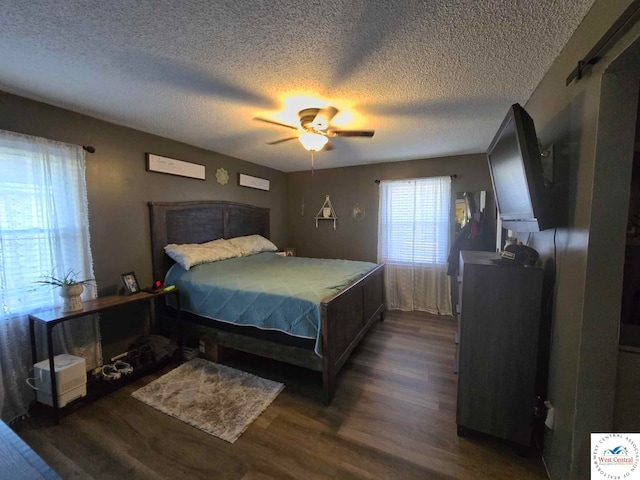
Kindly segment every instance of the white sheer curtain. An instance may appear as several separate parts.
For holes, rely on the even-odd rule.
[[[380,195],[378,227],[378,262],[385,262],[386,302],[387,308],[409,311],[424,311],[435,314],[451,315],[450,285],[447,273],[447,256],[449,248],[451,224],[450,210],[451,202],[451,180],[449,176],[406,180],[384,181],[380,182]]]
[[[25,414],[34,395],[24,382],[32,369],[32,363],[27,314],[60,305],[62,300],[57,291],[47,287],[39,287],[34,283],[46,274],[64,275],[69,270],[76,271],[80,280],[94,277],[89,238],[84,152],[81,147],[0,130],[0,395],[0,416],[6,422]],[[54,329],[57,344],[56,353],[63,351],[85,357],[89,368],[102,363],[98,317],[76,319]],[[96,286],[86,285],[83,298],[96,298]]]

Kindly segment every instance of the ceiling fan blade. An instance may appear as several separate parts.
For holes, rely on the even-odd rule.
[[[296,130],[298,130],[298,127],[285,124],[271,120],[258,117],[256,117],[252,120],[260,121],[288,128]]]
[[[368,131],[346,130],[330,130],[327,132],[330,136],[347,137],[373,137],[375,132],[373,131]]]
[[[299,138],[297,137],[289,137],[283,139],[271,142],[267,142],[268,145],[274,145],[291,140]]]
[[[335,148],[332,143],[328,142],[324,147],[323,150],[325,151],[329,151],[334,149]]]

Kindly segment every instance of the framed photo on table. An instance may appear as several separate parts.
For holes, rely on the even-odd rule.
[[[134,272],[129,272],[121,274],[121,278],[124,290],[125,295],[131,295],[140,292],[141,290],[140,288]]]

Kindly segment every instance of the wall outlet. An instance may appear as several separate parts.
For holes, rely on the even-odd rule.
[[[199,352],[201,353],[205,353],[206,350],[205,345],[205,341],[201,339],[200,341],[199,339]]]

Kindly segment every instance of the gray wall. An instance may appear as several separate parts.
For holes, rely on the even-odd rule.
[[[287,174],[288,196],[288,218],[289,246],[295,247],[299,256],[350,259],[376,262],[377,254],[377,225],[379,186],[375,183],[376,179],[383,180],[416,178],[434,176],[457,175],[452,184],[452,192],[492,190],[485,154],[467,155],[339,168],[316,170],[313,176],[310,170]],[[325,195],[329,195],[338,219],[337,230],[333,231],[333,221],[319,221],[317,229],[314,218],[318,213],[325,199]],[[352,209],[357,202],[366,208],[363,221],[355,221],[352,217]],[[321,163],[320,152],[316,160]],[[301,208],[304,202],[304,216]]]
[[[141,285],[150,285],[152,279],[149,228],[148,201],[229,200],[271,208],[271,238],[277,246],[285,245],[287,236],[286,215],[286,177],[283,172],[132,129],[112,124],[66,110],[5,93],[0,92],[0,129],[33,135],[75,144],[95,146],[96,154],[86,154],[87,180],[91,242],[95,272],[99,288],[103,291],[120,283],[120,272],[134,271]],[[206,166],[206,181],[146,171],[145,151]],[[237,173],[244,173],[270,180],[270,192],[237,186]],[[227,170],[230,178],[228,184],[223,186],[217,183],[215,173],[220,166]]]
[[[612,423],[625,234],[633,153],[633,136],[638,88],[637,78],[605,72],[617,56],[640,34],[638,24],[620,40],[584,78],[567,86],[565,80],[580,58],[584,56],[632,1],[596,0],[591,10],[532,95],[525,107],[533,118],[543,145],[555,144],[558,165],[566,168],[568,175],[563,180],[568,190],[569,219],[567,227],[535,234],[531,242],[548,266],[554,264],[554,249],[557,249],[557,269],[551,341],[549,397],[555,408],[555,428],[546,432],[544,455],[552,479],[580,479],[589,477],[590,432],[612,432]]]

